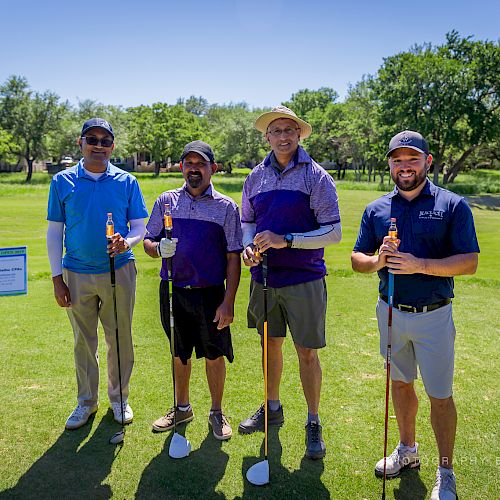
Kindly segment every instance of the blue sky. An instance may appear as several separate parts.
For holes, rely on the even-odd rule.
[[[230,1],[164,0],[78,1],[0,0],[2,49],[0,53],[0,83],[12,74],[25,76],[34,90],[51,90],[74,103],[87,98],[107,104],[130,106],[158,102],[176,103],[177,98],[202,95],[211,103],[247,102],[251,106],[272,106],[290,98],[291,94],[303,88],[333,87],[343,99],[350,83],[356,83],[364,74],[375,74],[384,58],[424,42],[443,43],[446,32],[456,28],[462,36],[472,35],[477,39],[499,40],[500,2],[491,0],[376,1],[266,0]]]

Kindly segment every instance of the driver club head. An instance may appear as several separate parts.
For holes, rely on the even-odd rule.
[[[257,486],[261,486],[269,483],[269,464],[268,460],[264,460],[255,464],[248,469],[246,476],[248,481],[252,484]]]
[[[169,451],[169,455],[171,458],[178,459],[186,457],[190,454],[191,448],[191,443],[183,436],[175,432],[170,442]]]
[[[122,430],[114,434],[109,440],[109,444],[114,444],[114,445],[122,443],[124,441],[125,433],[125,429],[122,429]]]

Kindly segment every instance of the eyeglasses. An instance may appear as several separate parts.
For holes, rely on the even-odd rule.
[[[93,136],[82,136],[82,139],[84,139],[88,145],[93,146],[101,146],[107,148],[112,146],[114,142],[115,141],[111,138],[103,138],[99,139]]]
[[[297,130],[301,130],[298,128],[286,127],[284,130],[278,128],[272,130],[268,130],[268,133],[275,137],[280,137],[284,132],[285,136],[290,136],[294,135]]]

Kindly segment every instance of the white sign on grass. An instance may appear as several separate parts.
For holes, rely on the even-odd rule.
[[[18,295],[27,294],[27,246],[22,247],[0,248],[0,295]]]

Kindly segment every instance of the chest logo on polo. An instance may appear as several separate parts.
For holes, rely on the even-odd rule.
[[[443,220],[444,215],[444,211],[440,210],[422,210],[419,212],[419,216],[418,218],[422,220]]]

